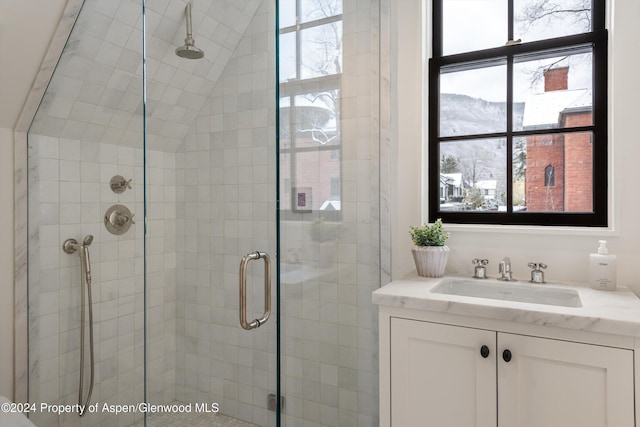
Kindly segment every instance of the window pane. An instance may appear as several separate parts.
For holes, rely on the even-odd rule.
[[[279,0],[279,6],[278,10],[279,16],[279,28],[285,28],[296,24],[296,0]]]
[[[292,101],[290,97],[281,97],[280,100],[279,112],[280,124],[280,132],[279,137],[280,149],[286,149],[291,148],[292,120],[291,114],[292,110],[290,106]]]
[[[295,179],[289,181],[294,188],[304,189],[306,209],[316,211],[332,211],[341,210],[339,190],[341,180],[339,148],[335,150],[320,150],[308,152],[293,152],[289,159],[281,158],[281,169],[287,176],[293,168],[289,168],[292,158],[294,162]],[[282,200],[281,205],[283,209],[287,209],[298,200],[292,200],[291,189],[281,189]]]
[[[513,107],[514,117],[514,130],[544,129],[592,125],[592,53],[580,53],[571,55],[518,62],[514,63],[514,103]]]
[[[342,28],[341,21],[339,21],[306,29],[300,32],[301,38],[301,78],[304,79],[342,73]]]
[[[577,133],[549,134],[528,136],[521,141],[520,151],[524,150],[524,156],[521,155],[521,162],[517,164],[514,159],[514,186],[524,190],[524,199],[521,204],[525,206],[527,212],[572,212],[591,213],[593,209],[593,149],[592,132],[578,132]],[[514,189],[514,206],[516,203],[516,193]]]
[[[338,90],[295,96],[294,120],[295,134],[295,145],[297,148],[306,147],[316,147],[339,144],[340,140],[338,126],[338,103],[339,99]]]
[[[440,144],[440,211],[505,211],[506,175],[506,140],[502,138],[446,142]]]
[[[440,136],[444,137],[449,136],[472,135],[506,131],[506,65],[501,65],[462,71],[442,73],[440,79]]]
[[[523,42],[527,42],[589,32],[592,28],[592,19],[591,0],[514,0],[514,32],[515,39],[521,38]]]
[[[279,37],[279,56],[278,60],[279,68],[279,79],[280,83],[295,79],[297,78],[296,65],[296,47],[295,32],[291,32],[289,33],[281,34]]]
[[[300,0],[300,7],[301,11],[300,22],[303,23],[342,14],[342,0]]]
[[[508,17],[507,0],[443,0],[443,54],[447,55],[478,50],[495,47],[502,46],[508,41]]]

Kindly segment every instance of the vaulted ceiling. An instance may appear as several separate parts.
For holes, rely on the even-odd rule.
[[[30,131],[35,133],[71,139],[137,147],[141,147],[143,104],[143,16],[140,0],[85,0],[84,4],[41,103]],[[262,0],[192,0],[193,34],[196,46],[205,51],[204,58],[196,60],[180,58],[175,53],[176,48],[183,45],[186,34],[185,0],[147,0],[145,9],[147,98],[146,105],[147,137],[153,140],[155,149],[175,151],[185,138],[214,88],[217,81],[243,36]]]

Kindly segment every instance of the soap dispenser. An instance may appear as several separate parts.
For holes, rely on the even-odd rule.
[[[590,268],[590,285],[593,289],[604,290],[616,290],[616,256],[608,253],[607,244],[606,240],[600,240],[597,253],[590,254],[589,258]]]

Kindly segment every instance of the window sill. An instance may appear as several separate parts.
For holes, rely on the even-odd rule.
[[[603,236],[612,237],[619,236],[620,232],[613,227],[602,228],[596,227],[568,227],[546,226],[528,226],[506,225],[489,225],[467,224],[449,224],[445,223],[445,229],[455,233],[459,232],[480,233],[505,234],[538,235],[552,235],[556,236],[560,235],[573,236]]]

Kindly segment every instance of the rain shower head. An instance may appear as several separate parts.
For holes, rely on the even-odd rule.
[[[196,47],[192,34],[191,6],[191,3],[187,3],[185,10],[186,18],[186,24],[187,36],[185,40],[185,45],[180,47],[175,50],[175,53],[180,57],[190,59],[199,59],[204,57],[204,51]]]

